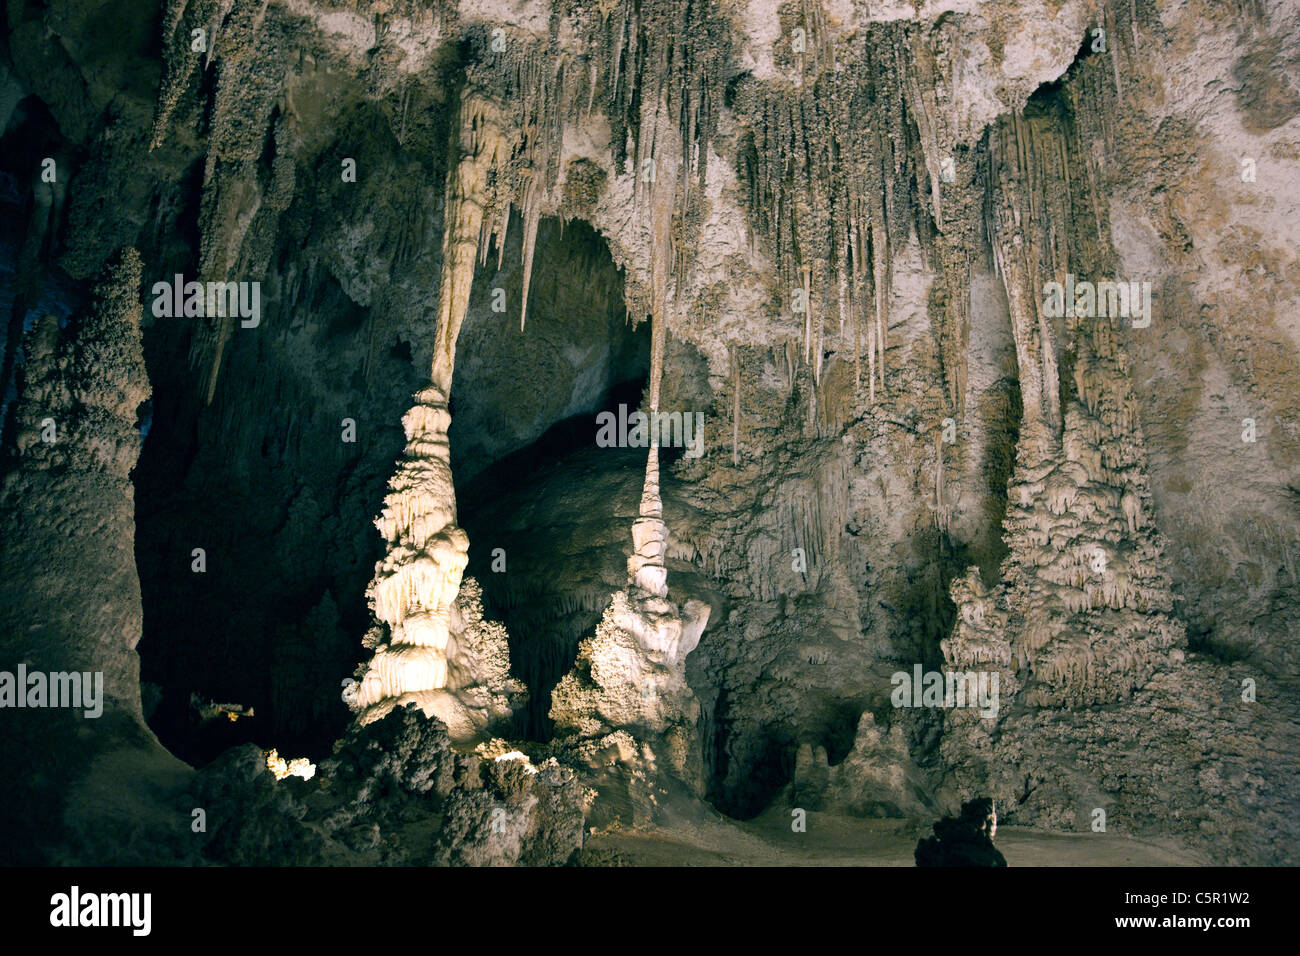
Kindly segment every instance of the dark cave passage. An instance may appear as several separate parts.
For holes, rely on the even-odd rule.
[[[318,190],[305,190],[283,215],[262,283],[262,322],[257,329],[235,328],[216,367],[206,319],[152,319],[146,298],[144,346],[153,392],[152,423],[135,475],[137,525],[136,556],[144,608],[144,632],[139,646],[146,718],[165,745],[187,762],[202,765],[233,744],[250,742],[316,758],[326,755],[351,718],[340,689],[365,653],[360,641],[371,621],[364,594],[382,548],[372,522],[403,444],[401,420],[414,392],[427,381],[427,361],[407,330],[363,295],[329,256],[329,237],[349,228],[348,211],[324,180]],[[146,270],[145,291],[159,278],[197,275],[203,165],[191,164],[168,200],[159,204],[153,267]],[[379,134],[363,157],[393,182],[424,179],[428,175]],[[377,260],[394,254],[389,239],[407,226],[363,205],[358,211],[378,224],[371,256]],[[253,714],[233,721],[201,715],[192,702],[239,705]],[[297,169],[300,183],[319,174],[337,179],[325,144],[324,175],[307,163]],[[347,122],[374,126],[373,112],[362,107]],[[205,402],[205,378],[215,366],[217,375],[211,404]],[[423,208],[428,197],[408,187],[409,206]]]
[[[146,714],[159,737],[177,756],[200,765],[236,742],[324,755],[350,718],[338,688],[362,654],[359,641],[370,621],[363,595],[381,547],[370,523],[402,441],[400,420],[420,372],[396,345],[374,350],[371,321],[326,273],[314,282],[300,285],[301,302],[267,302],[271,344],[250,336],[232,338],[212,405],[204,406],[198,375],[187,360],[192,330],[177,322],[159,322],[146,332],[146,354],[154,387],[153,420],[136,474],[137,556],[146,618],[140,650]],[[234,721],[200,717],[190,697],[201,703],[237,704],[254,714]],[[300,309],[314,318],[287,330],[281,317]]]

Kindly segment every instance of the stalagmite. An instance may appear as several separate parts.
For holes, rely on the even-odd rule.
[[[488,96],[468,89],[462,99],[457,145],[459,158],[448,174],[441,286],[431,384],[415,395],[416,403],[403,418],[407,446],[376,524],[388,546],[388,554],[378,566],[369,593],[374,614],[387,628],[389,643],[380,645],[362,678],[354,704],[362,724],[385,714],[396,701],[415,700],[430,714],[439,708],[435,692],[447,687],[450,620],[468,558],[468,537],[456,524],[456,502],[450,462],[448,401],[452,384],[456,341],[468,304],[489,196],[489,178],[506,159],[506,141],[501,129],[500,109]]]
[[[659,463],[658,446],[652,444],[649,450],[639,514],[633,525],[633,552],[628,562],[629,580],[634,586],[656,597],[667,597],[667,576],[664,560],[666,549],[667,530],[662,517],[662,501],[659,491]]]

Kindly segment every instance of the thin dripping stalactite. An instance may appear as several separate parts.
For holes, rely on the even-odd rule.
[[[923,238],[933,231],[922,220],[933,214],[943,229],[939,195],[940,140],[918,86],[922,74],[915,49],[924,45],[907,25],[876,24],[836,56],[865,64],[859,71],[826,70],[806,77],[803,85],[791,91],[749,82],[737,94],[737,110],[748,119],[746,174],[751,221],[756,232],[769,241],[786,303],[800,302],[793,311],[803,324],[803,357],[819,384],[827,349],[854,356],[856,380],[861,383],[862,334],[859,322],[866,323],[868,404],[874,405],[887,388],[892,262],[912,235]]]

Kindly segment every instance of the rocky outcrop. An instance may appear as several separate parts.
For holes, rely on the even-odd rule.
[[[133,558],[133,490],[129,478],[140,451],[139,411],[150,395],[141,346],[140,257],[129,248],[99,286],[93,306],[66,334],[54,315],[39,320],[25,338],[24,380],[16,410],[18,458],[4,478],[4,513],[12,526],[4,537],[12,594],[5,602],[4,632],[14,644],[8,649],[15,660],[29,659],[49,670],[102,670],[109,706],[140,716],[137,654],[142,614]],[[122,599],[110,601],[111,616],[96,608],[96,601],[119,592]],[[79,565],[103,567],[90,579],[76,570]],[[88,560],[87,549],[98,548],[98,560]],[[26,587],[19,574],[32,576]]]
[[[584,813],[589,800],[569,770],[551,761],[536,767],[521,753],[484,756],[456,752],[442,722],[423,716],[415,707],[403,707],[363,726],[355,724],[311,778],[276,777],[268,770],[263,753],[251,745],[229,751],[197,776],[189,794],[195,806],[210,808],[205,834],[196,841],[203,860],[231,865],[562,865],[582,847]]]

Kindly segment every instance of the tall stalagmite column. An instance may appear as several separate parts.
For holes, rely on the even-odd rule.
[[[1097,201],[1086,176],[1071,172],[1070,158],[1088,154],[1069,127],[1042,115],[1005,117],[991,133],[986,214],[990,244],[1007,294],[1023,404],[1023,420],[1002,532],[1008,550],[997,587],[986,589],[977,567],[952,582],[951,595],[959,613],[951,636],[940,643],[948,667],[955,671],[992,671],[998,678],[1001,709],[988,716],[960,708],[946,715],[942,749],[964,787],[1023,802],[1025,774],[1017,733],[1031,733],[1037,710],[1121,705],[1158,673],[1180,665],[1184,659],[1185,631],[1175,615],[1162,538],[1150,518],[1148,470],[1137,397],[1120,331],[1128,316],[1062,299],[1056,315],[1039,296],[1046,282],[1064,283],[1075,270],[1095,281],[1105,277],[1111,242],[1100,221],[1074,213]],[[1056,336],[1064,344],[1058,366]],[[1063,381],[1060,366],[1072,373]]]
[[[671,225],[675,191],[656,182],[650,186],[650,202],[652,247],[651,256],[652,316],[649,403],[652,424],[660,406],[660,391],[666,342],[667,287],[671,257]],[[648,457],[639,514],[633,526],[633,554],[627,563],[632,585],[660,598],[668,596],[665,559],[667,536],[659,487],[659,457],[657,443],[652,441]]]
[[[672,239],[673,214],[679,200],[679,161],[672,147],[673,131],[656,126],[658,115],[668,115],[666,100],[658,108],[644,107],[642,155],[651,159],[656,174],[643,188],[650,243],[651,360],[648,405],[652,436],[638,516],[632,525],[633,550],[628,562],[629,588],[614,594],[594,634],[580,645],[573,668],[553,690],[551,712],[558,738],[572,748],[575,761],[588,767],[604,793],[622,794],[597,804],[595,820],[606,814],[636,823],[652,821],[669,791],[703,793],[703,760],[697,728],[701,708],[685,678],[685,658],[697,646],[710,614],[710,606],[694,599],[680,606],[668,598],[666,559],[667,529],[663,516],[655,417],[659,412],[674,254]]]
[[[490,172],[501,167],[507,157],[499,107],[489,98],[471,88],[462,98],[456,147],[458,158],[448,175],[440,297],[431,385],[415,395],[416,403],[402,419],[408,444],[376,524],[389,547],[369,590],[374,615],[387,626],[390,642],[377,648],[354,701],[363,722],[382,716],[396,703],[410,700],[428,706],[428,694],[446,687],[450,616],[467,562],[468,537],[458,526],[448,438],[450,419],[448,406],[453,376],[456,341],[467,309],[490,193]]]

